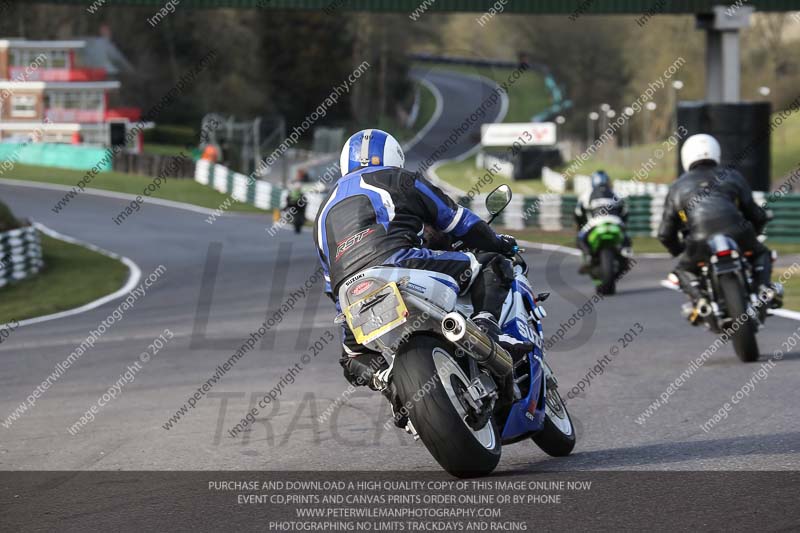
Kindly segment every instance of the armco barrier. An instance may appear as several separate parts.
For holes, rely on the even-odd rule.
[[[28,278],[39,272],[43,265],[41,241],[39,234],[33,226],[24,227],[0,233],[0,287]]]
[[[647,195],[645,196],[632,196],[627,199],[629,213],[628,218],[628,229],[631,235],[648,235],[652,233],[651,209],[653,197]]]
[[[516,196],[498,220],[498,225],[504,225],[510,229],[539,228],[545,231],[574,230],[574,211],[577,200],[575,195],[544,194],[536,196]],[[213,188],[238,200],[266,210],[279,209],[285,205],[287,194],[285,190],[264,181],[248,182],[248,177],[234,172],[221,165],[212,165],[203,160],[196,162],[195,181]],[[667,187],[662,185],[641,184],[621,185],[619,194],[627,199],[629,210],[629,229],[632,235],[655,235],[661,220]],[[773,198],[758,193],[753,196],[759,204],[764,204],[774,212],[774,220],[767,226],[767,234],[774,242],[800,242],[800,194],[785,195]],[[472,198],[463,195],[457,198],[458,203],[473,210],[481,218],[489,216],[484,207],[485,195],[477,195]],[[314,220],[323,196],[318,193],[308,193],[307,220]],[[634,191],[638,194],[626,194]]]
[[[230,196],[238,201],[249,204],[261,209],[268,210],[280,208],[285,205],[286,191],[265,181],[255,180],[250,181],[249,177],[243,174],[237,173],[220,164],[213,164],[205,160],[196,161],[194,177],[195,181],[204,185],[209,186],[222,193]]]
[[[98,171],[108,171],[112,169],[112,158],[107,153],[107,149],[97,147],[51,143],[0,143],[0,161],[45,166],[76,169],[81,170],[89,170],[97,167]]]
[[[770,239],[776,242],[800,242],[800,194],[792,194],[774,198],[767,198],[764,204],[769,209],[773,210],[774,218],[767,227],[767,234]]]

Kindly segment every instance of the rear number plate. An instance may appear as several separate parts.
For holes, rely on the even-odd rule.
[[[406,322],[408,313],[407,309],[396,283],[390,282],[350,305],[344,311],[348,325],[353,333],[357,342],[362,345],[370,342]]]

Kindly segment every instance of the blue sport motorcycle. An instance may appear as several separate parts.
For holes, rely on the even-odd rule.
[[[550,293],[535,294],[526,278],[527,266],[518,253],[514,262],[515,279],[503,306],[500,324],[504,332],[534,344],[534,351],[516,360],[471,321],[472,307],[468,296],[459,298],[457,281],[441,273],[392,267],[373,267],[362,271],[343,283],[338,293],[344,312],[336,318],[339,323],[346,321],[359,343],[382,353],[390,365],[376,374],[375,384],[380,388],[394,387],[401,413],[409,419],[405,430],[421,440],[442,468],[457,477],[483,476],[493,472],[500,459],[502,446],[530,439],[551,456],[569,455],[576,443],[575,429],[558,389],[558,383],[544,356],[541,320],[547,315],[540,305]],[[511,202],[511,189],[503,184],[487,196],[486,206],[493,219]]]

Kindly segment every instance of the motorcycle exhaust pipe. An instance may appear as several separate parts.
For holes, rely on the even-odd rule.
[[[698,315],[704,318],[708,317],[713,311],[712,307],[708,304],[704,303],[697,308]]]
[[[511,374],[513,366],[513,360],[509,353],[492,339],[483,331],[471,322],[467,320],[458,312],[452,312],[445,315],[441,322],[442,332],[446,339],[454,344],[476,360],[480,365],[485,367],[496,376],[502,379]]]

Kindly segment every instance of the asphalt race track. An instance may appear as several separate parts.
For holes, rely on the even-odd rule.
[[[268,216],[226,215],[209,226],[204,214],[149,204],[119,227],[110,220],[128,201],[83,194],[58,215],[49,210],[64,192],[2,184],[0,195],[19,216],[29,217],[56,230],[131,258],[146,276],[163,264],[165,274],[8,429],[0,428],[0,470],[439,470],[425,448],[398,429],[383,427],[390,416],[388,403],[366,389],[343,397],[347,386],[340,373],[338,344],[331,342],[289,379],[286,373],[331,332],[334,309],[321,294],[320,283],[298,294],[319,266],[309,231],[299,239],[286,230],[270,238]],[[530,441],[506,447],[496,475],[574,470],[800,470],[800,409],[796,387],[800,380],[800,350],[790,350],[772,366],[762,366],[800,326],[799,322],[773,316],[759,335],[763,361],[751,365],[739,362],[730,346],[722,347],[698,369],[642,424],[636,420],[714,340],[713,335],[685,324],[678,311],[684,296],[658,286],[672,264],[665,259],[642,259],[620,284],[618,295],[598,301],[547,353],[565,396],[616,345],[617,354],[568,405],[578,430],[578,443],[572,457],[550,459]],[[20,328],[0,346],[0,421],[4,420],[118,305],[116,301],[84,314]],[[593,297],[589,278],[577,276],[577,258],[562,253],[531,250],[526,254],[534,289],[553,292],[547,303],[547,338]],[[408,157],[416,165],[443,141],[466,110],[476,108],[489,89],[475,80],[455,82],[453,75],[427,75],[445,97],[441,118]],[[168,429],[163,426],[263,322],[288,301],[294,308],[269,332]],[[175,335],[90,422],[73,436],[68,430],[166,328]],[[228,433],[264,395],[280,386],[280,395],[257,415],[256,423],[234,438]],[[707,432],[700,427],[749,382],[748,394]],[[471,148],[465,137],[445,157],[454,157]],[[638,333],[624,348],[621,338],[632,329]],[[324,413],[339,398],[339,407]],[[752,380],[760,368],[765,377]]]

